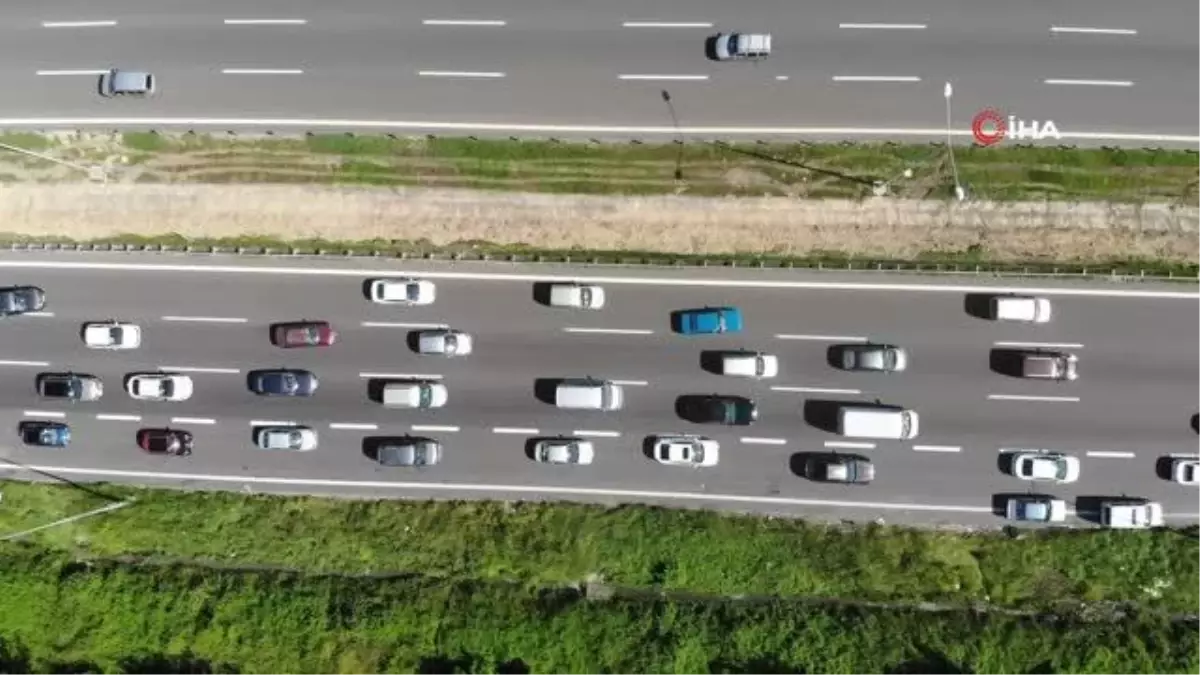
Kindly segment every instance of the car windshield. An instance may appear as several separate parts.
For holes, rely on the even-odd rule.
[[[292,448],[300,448],[303,443],[303,435],[298,431],[292,431],[286,435],[288,446]]]
[[[420,292],[420,286],[416,283],[410,283],[405,285],[406,298],[410,301],[415,301],[419,300]]]
[[[289,372],[281,372],[278,380],[281,388],[286,391],[294,391],[298,389],[299,384],[297,379],[293,373]]]
[[[174,384],[172,380],[164,378],[158,382],[161,395],[167,397],[174,395]]]
[[[458,346],[457,336],[453,333],[444,335],[444,344],[446,353],[451,354],[456,353]]]
[[[299,328],[293,332],[293,338],[296,342],[312,344],[319,342],[320,336],[320,329],[316,326],[306,326]]]
[[[586,307],[592,305],[592,294],[590,288],[585,287],[580,289],[580,296],[581,304]]]
[[[432,402],[432,388],[428,386],[421,386],[419,392],[419,403],[420,407],[430,407]]]

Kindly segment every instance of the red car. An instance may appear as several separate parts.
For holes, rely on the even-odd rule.
[[[330,346],[336,342],[338,335],[329,322],[319,321],[301,321],[273,325],[271,335],[273,344],[283,348],[312,347]]]
[[[148,428],[139,430],[137,434],[137,440],[139,447],[150,453],[178,456],[187,456],[193,453],[193,435],[187,431],[165,428]]]

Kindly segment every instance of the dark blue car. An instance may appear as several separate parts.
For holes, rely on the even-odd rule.
[[[249,376],[249,387],[256,394],[267,396],[303,397],[311,396],[318,387],[318,379],[311,371],[298,369],[275,369],[254,371]]]
[[[738,332],[742,330],[743,324],[742,314],[738,308],[732,307],[708,307],[675,311],[672,315],[672,327],[675,332],[685,335],[716,334]]]
[[[66,423],[37,421],[25,421],[20,424],[19,433],[24,443],[31,446],[48,447],[65,447],[70,444],[71,432],[69,427]]]

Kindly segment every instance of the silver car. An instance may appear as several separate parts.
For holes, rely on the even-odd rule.
[[[473,340],[471,335],[462,331],[451,329],[431,329],[418,332],[417,340],[418,353],[429,354],[451,357],[470,355],[473,350]]]
[[[595,453],[593,442],[584,439],[572,438],[556,438],[541,440],[534,444],[533,453],[534,460],[540,463],[574,465],[590,465],[593,461]]]
[[[439,442],[429,439],[412,438],[383,443],[376,449],[376,460],[380,465],[396,467],[420,467],[436,465],[440,462],[443,454],[442,446]]]
[[[156,78],[149,72],[113,69],[101,76],[100,81],[100,94],[106,97],[123,96],[150,96],[156,91]]]
[[[316,448],[318,444],[318,438],[315,430],[306,426],[279,426],[262,428],[256,433],[256,443],[259,448],[289,450],[303,452],[310,451]]]
[[[831,361],[843,370],[852,371],[887,372],[902,372],[906,370],[908,359],[908,352],[903,348],[888,344],[867,344],[856,344],[838,345],[831,348]]]

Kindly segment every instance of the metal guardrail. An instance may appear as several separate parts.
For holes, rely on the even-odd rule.
[[[810,260],[799,258],[760,258],[749,261],[736,257],[639,254],[575,254],[556,252],[510,253],[383,250],[377,248],[348,246],[333,248],[286,246],[182,245],[105,242],[98,243],[49,242],[9,242],[11,251],[55,251],[267,256],[323,258],[391,258],[405,260],[479,261],[518,264],[530,263],[567,264],[620,267],[637,266],[772,269],[806,269],[815,271],[1007,276],[1135,281],[1142,280],[1192,282],[1200,281],[1200,273],[1181,274],[1168,269],[1166,273],[1135,267],[1048,265],[930,263],[915,261],[863,261]]]

